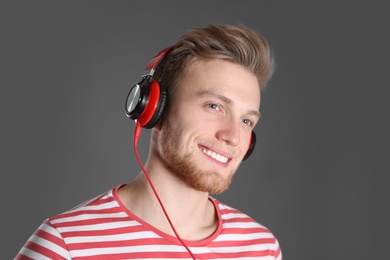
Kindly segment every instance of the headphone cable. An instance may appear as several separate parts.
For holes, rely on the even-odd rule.
[[[169,223],[170,226],[174,233],[176,237],[185,248],[194,260],[196,260],[195,256],[193,254],[186,244],[181,238],[175,228],[157,192],[144,166],[141,161],[138,151],[137,147],[138,143],[138,140],[141,133],[141,128],[137,123],[134,132],[134,149],[137,160],[149,184],[152,189],[154,194],[157,199],[164,214]]]

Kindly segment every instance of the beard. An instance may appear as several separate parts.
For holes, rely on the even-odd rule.
[[[185,144],[180,137],[183,136],[183,129],[177,121],[173,122],[169,119],[173,117],[171,116],[166,119],[164,126],[165,128],[162,134],[161,143],[162,153],[160,155],[164,164],[170,171],[174,175],[190,187],[194,189],[212,194],[220,194],[229,188],[234,173],[234,169],[224,177],[216,171],[212,170],[206,170],[201,168],[201,163],[196,161],[195,153],[200,151],[195,151],[185,152]]]

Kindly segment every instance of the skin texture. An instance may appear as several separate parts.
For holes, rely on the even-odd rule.
[[[194,241],[206,238],[213,234],[219,225],[213,204],[209,199],[210,194],[223,192],[229,187],[232,177],[240,164],[248,148],[252,129],[260,117],[259,109],[260,105],[260,89],[256,77],[243,66],[220,60],[197,61],[178,82],[174,98],[171,102],[171,106],[168,117],[153,128],[149,153],[145,167],[173,224],[183,239]],[[120,199],[129,210],[147,223],[168,234],[174,235],[142,171],[134,180],[119,190],[118,194]]]
[[[214,194],[222,193],[229,187],[232,178],[247,150],[252,129],[259,119],[260,94],[257,79],[248,71],[239,65],[219,60],[204,62],[198,62],[179,82],[178,91],[169,117],[163,124],[159,146],[160,157],[169,170],[188,185],[194,189]]]

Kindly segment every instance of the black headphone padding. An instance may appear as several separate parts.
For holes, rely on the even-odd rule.
[[[256,144],[256,135],[254,131],[252,129],[251,138],[250,145],[243,159],[243,161],[244,161],[249,158],[253,151],[254,151]]]
[[[166,89],[163,85],[156,81],[155,83],[159,85],[160,93],[160,97],[155,111],[150,121],[143,127],[149,129],[154,127],[160,120],[161,118],[166,105],[167,99],[167,93]],[[148,82],[149,85],[152,82]]]

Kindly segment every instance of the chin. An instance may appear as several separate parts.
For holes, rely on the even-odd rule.
[[[223,178],[221,173],[217,172],[204,171],[203,174],[199,174],[188,183],[192,187],[198,190],[212,194],[218,194],[222,193],[227,190],[230,186],[231,182],[231,176],[230,174],[228,178]]]

